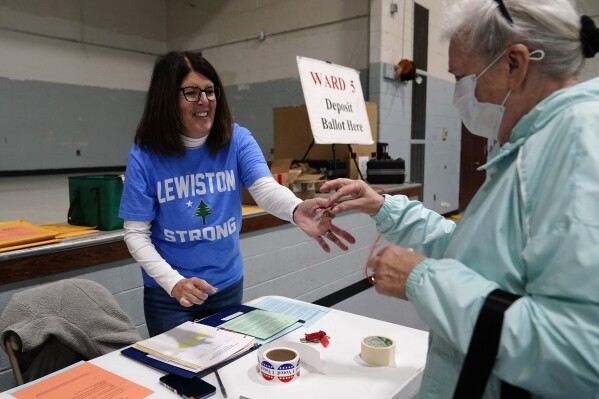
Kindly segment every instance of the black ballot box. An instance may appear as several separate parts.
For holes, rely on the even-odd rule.
[[[308,159],[302,162],[307,163],[309,167],[315,169],[319,173],[323,174],[327,180],[338,178],[343,178],[347,177],[348,173],[347,168],[347,162],[339,159],[335,161],[333,160],[320,160]],[[303,161],[294,161],[294,163],[300,163]]]
[[[367,162],[367,181],[371,184],[401,184],[405,182],[405,162],[401,157],[396,159],[373,159]]]

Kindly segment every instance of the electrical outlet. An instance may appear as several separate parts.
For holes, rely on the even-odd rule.
[[[383,69],[383,74],[384,78],[395,80],[395,65],[385,63]]]

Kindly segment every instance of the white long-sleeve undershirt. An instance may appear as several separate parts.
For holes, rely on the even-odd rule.
[[[155,281],[170,295],[177,282],[184,278],[180,273],[172,268],[157,251],[151,241],[151,221],[131,221],[125,220],[124,225],[125,232],[124,240],[132,256]],[[273,177],[264,177],[255,181],[248,190],[260,208],[277,217],[293,223],[293,211],[302,200],[296,197],[290,190],[276,182]],[[199,139],[182,136],[184,145],[189,148],[197,148],[205,143],[207,136]]]

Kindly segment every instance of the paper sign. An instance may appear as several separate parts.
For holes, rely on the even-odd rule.
[[[372,144],[373,142],[358,71],[357,70],[326,62],[298,56],[297,61],[301,82],[313,136],[316,144]]]

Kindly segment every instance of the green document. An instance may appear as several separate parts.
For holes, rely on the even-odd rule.
[[[233,331],[255,337],[259,339],[266,339],[297,322],[300,318],[288,315],[256,309],[235,318],[219,326],[221,328]]]

